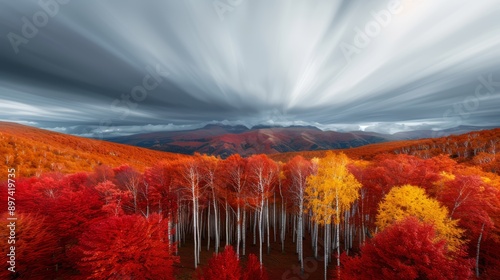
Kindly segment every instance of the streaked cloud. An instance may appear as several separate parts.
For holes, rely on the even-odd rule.
[[[23,16],[33,23],[33,14],[44,9],[35,0],[3,2],[0,16],[0,119],[33,122],[38,126],[68,133],[89,136],[104,132],[108,135],[122,135],[139,132],[195,128],[211,122],[222,122],[238,124],[312,125],[329,130],[360,130],[394,132],[425,128],[437,129],[460,125],[500,125],[500,20],[500,6],[496,0],[468,1],[464,0],[338,1],[244,1],[220,18],[210,1],[195,0],[142,2],[136,1],[72,1],[60,7],[28,42],[19,45],[17,55],[9,39],[9,33],[22,36]],[[492,81],[489,88],[483,84],[490,74]],[[476,94],[477,87],[482,85],[481,94]]]

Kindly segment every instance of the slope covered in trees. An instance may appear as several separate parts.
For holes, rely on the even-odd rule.
[[[118,166],[126,163],[142,171],[147,167],[161,160],[178,158],[180,155],[170,153],[153,151],[146,149],[67,135],[13,123],[0,122],[0,168],[5,169],[15,167],[19,174],[27,176],[37,176],[45,172],[54,172],[73,173],[83,171],[91,171],[96,166],[103,164],[111,166]]]
[[[447,155],[459,162],[466,163],[480,167],[484,170],[490,172],[500,172],[500,129],[493,129],[466,133],[459,135],[452,135],[444,137],[417,140],[401,141],[395,141],[383,143],[372,144],[360,147],[340,150],[351,158],[370,160],[378,155],[385,154],[404,154],[417,156],[425,159],[440,155]],[[295,152],[270,155],[271,158],[278,161],[287,161],[297,155],[310,159],[316,157],[323,157],[327,151],[310,151],[308,152]]]

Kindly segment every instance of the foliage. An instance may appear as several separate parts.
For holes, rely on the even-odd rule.
[[[173,249],[168,240],[167,221],[158,215],[151,215],[148,219],[135,215],[127,216],[110,217],[95,224],[86,232],[82,235],[78,246],[75,250],[82,256],[78,263],[81,273],[90,279],[173,279],[173,264],[177,262],[179,258],[172,256]]]
[[[308,206],[312,211],[314,220],[321,224],[329,224],[333,215],[336,224],[340,223],[339,218],[342,210],[348,208],[359,196],[359,190],[362,186],[351,173],[347,169],[348,158],[343,154],[328,153],[326,157],[317,160],[317,173],[308,177],[307,182],[306,194],[308,199]]]
[[[500,277],[500,256],[498,250],[500,242],[500,177],[497,173],[500,160],[498,137],[500,129],[442,138],[386,143],[345,150],[346,155],[323,152],[300,153],[305,157],[291,157],[297,154],[255,155],[245,159],[235,154],[224,160],[208,155],[180,156],[73,137],[0,122],[0,168],[17,168],[16,189],[16,213],[18,217],[19,253],[28,256],[19,259],[19,274],[14,277],[68,279],[79,273],[81,278],[122,277],[94,271],[91,257],[108,256],[100,259],[101,265],[112,268],[111,259],[132,256],[126,270],[161,270],[158,265],[166,261],[167,272],[158,275],[173,278],[172,252],[196,232],[197,252],[207,243],[209,249],[222,238],[239,250],[242,235],[258,237],[261,245],[267,241],[270,250],[273,236],[295,241],[299,261],[301,248],[318,250],[320,239],[346,251],[355,252],[377,232],[376,238],[409,217],[416,217],[420,223],[433,226],[432,246],[445,249],[443,255],[456,260],[464,252],[478,260],[478,273],[485,278],[496,279]],[[242,251],[241,279],[262,279],[264,268],[252,254],[247,259]],[[151,248],[153,261],[143,262],[149,255],[143,248],[167,246],[166,255]],[[0,201],[7,201],[7,181],[0,181]],[[100,253],[84,255],[84,250],[96,250]],[[335,222],[335,230],[330,230],[330,222]],[[117,239],[129,245],[118,246]],[[313,155],[327,157],[310,160]],[[132,264],[136,260],[147,268]],[[276,158],[291,159],[276,163]],[[398,246],[396,240],[386,246]],[[166,246],[165,240],[177,241]],[[132,246],[135,241],[145,246]],[[427,253],[415,254],[425,258]]]
[[[230,280],[267,280],[268,276],[266,270],[259,262],[257,258],[254,254],[250,254],[244,268],[242,267],[241,263],[232,246],[226,246],[224,251],[218,254],[214,254],[212,258],[208,262],[205,268],[197,270],[196,278],[202,280],[217,280],[221,279]]]
[[[241,279],[242,273],[239,260],[235,252],[231,246],[226,246],[225,250],[219,254],[214,254],[204,269],[202,274],[198,274],[197,278],[203,280],[216,280],[220,279],[233,280],[237,280]]]
[[[414,217],[407,217],[387,227],[362,247],[360,256],[354,257],[342,256],[344,267],[342,271],[342,279],[462,279],[470,279],[472,275],[472,261],[463,257],[463,252],[459,251],[453,253],[446,249],[446,241],[438,239],[433,225],[429,223],[423,223]]]
[[[256,256],[252,254],[250,254],[247,261],[244,271],[243,275],[242,280],[268,280],[268,274],[265,268],[262,264],[260,264]]]
[[[33,279],[46,278],[55,275],[56,265],[57,261],[55,256],[60,252],[56,241],[56,237],[47,229],[47,224],[44,218],[38,215],[28,214],[18,214],[13,230],[15,231],[15,243],[11,243],[7,244],[11,230],[8,226],[13,220],[7,220],[10,216],[5,212],[0,218],[0,238],[2,241],[2,246],[0,246],[0,251],[4,260],[7,260],[11,257],[4,257],[13,252],[15,255],[15,274],[6,269],[11,266],[5,261],[4,261],[0,273],[0,278],[7,279],[10,277],[21,279]],[[16,250],[10,251],[12,245]]]
[[[52,172],[60,172],[68,174],[84,171],[91,171],[97,166],[101,165],[118,166],[126,162],[141,171],[150,166],[162,160],[172,160],[185,157],[186,156],[163,152],[150,150],[142,148],[73,136],[12,123],[0,122],[0,169],[16,168],[21,176],[39,176],[43,173]]]
[[[424,222],[434,224],[438,237],[446,240],[450,250],[456,250],[464,243],[461,239],[463,231],[456,226],[458,221],[449,219],[448,210],[444,207],[440,205],[438,201],[427,196],[423,189],[409,185],[393,188],[386,196],[379,206],[379,213],[377,216],[377,226],[382,230],[395,222],[402,220],[407,217],[411,216],[415,217]]]

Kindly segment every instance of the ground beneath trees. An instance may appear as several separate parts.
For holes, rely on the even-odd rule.
[[[271,251],[267,255],[267,239],[263,246],[263,263],[268,272],[270,279],[276,280],[281,279],[285,280],[314,279],[323,279],[324,272],[322,257],[323,253],[322,246],[318,251],[318,256],[320,260],[315,259],[311,244],[311,240],[309,234],[304,239],[304,265],[305,271],[303,275],[300,274],[300,264],[298,260],[298,254],[295,253],[296,244],[292,242],[292,237],[288,238],[285,242],[285,251],[281,253],[281,245],[278,232],[275,243],[272,230],[271,232]],[[193,248],[193,237],[189,236],[184,244],[179,249],[179,254],[181,261],[177,268],[176,279],[194,279],[195,270],[194,265]],[[201,264],[197,267],[204,267],[212,256],[214,251],[213,240],[211,242],[211,246],[210,251],[207,251],[207,239],[202,239],[202,249],[200,255]],[[252,245],[253,238],[252,234],[247,236],[246,256],[241,257],[242,261],[246,262],[248,254],[252,253],[259,257],[258,237],[256,245]],[[331,276],[330,274],[336,260],[332,260],[335,262],[329,264],[328,271],[328,280]],[[222,250],[226,240],[222,238],[221,242]]]

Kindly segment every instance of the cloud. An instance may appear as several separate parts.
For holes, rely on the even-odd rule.
[[[493,0],[465,1],[400,0],[400,9],[391,10],[391,1],[307,1],[295,2],[245,1],[220,16],[209,1],[186,0],[157,2],[145,4],[137,1],[72,1],[59,7],[59,11],[15,52],[9,34],[23,35],[24,17],[33,22],[33,13],[44,11],[37,1],[7,2],[0,12],[0,32],[3,42],[0,47],[0,118],[33,122],[38,126],[80,135],[92,135],[103,130],[113,130],[114,136],[129,133],[199,127],[211,121],[237,123],[248,125],[265,124],[285,125],[312,124],[322,129],[341,130],[362,130],[386,132],[411,130],[423,126],[435,129],[470,124],[500,125],[500,56],[500,31],[498,2]],[[482,86],[480,95],[475,94],[478,86]]]

